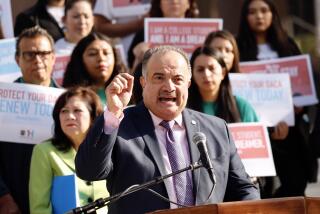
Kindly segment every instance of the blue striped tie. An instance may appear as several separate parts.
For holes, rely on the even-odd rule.
[[[176,194],[177,199],[177,203],[189,206],[194,205],[193,189],[191,176],[186,172],[183,172],[173,176],[173,182]],[[182,151],[178,149],[178,147],[176,144],[174,139],[173,132],[168,121],[163,121],[159,124],[166,129],[166,148],[168,155],[172,171],[174,172],[187,166],[188,164],[185,163]]]

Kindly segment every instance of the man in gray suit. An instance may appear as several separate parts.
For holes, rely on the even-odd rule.
[[[163,46],[147,50],[143,60],[143,75],[140,80],[143,90],[143,103],[133,107],[126,108],[132,94],[133,79],[131,75],[123,73],[116,76],[106,89],[107,101],[107,110],[94,123],[85,140],[81,145],[76,156],[76,170],[79,177],[86,180],[94,180],[107,179],[107,188],[111,195],[120,193],[132,185],[147,182],[159,176],[169,174],[176,167],[172,157],[172,152],[167,145],[172,138],[178,155],[175,159],[183,163],[182,166],[186,166],[199,160],[200,155],[196,145],[192,142],[192,138],[195,133],[200,131],[206,135],[209,155],[211,159],[216,179],[216,186],[213,193],[208,200],[212,183],[205,168],[183,173],[179,182],[177,181],[178,177],[174,177],[152,187],[152,190],[173,201],[188,205],[200,205],[206,203],[215,203],[227,200],[244,200],[259,199],[259,192],[251,182],[243,167],[225,122],[218,118],[190,110],[185,108],[188,96],[188,89],[191,77],[191,70],[188,58],[184,52],[177,48],[168,46]],[[143,213],[161,209],[176,208],[175,204],[164,201],[147,190],[142,190],[128,195],[109,205],[109,214]],[[170,128],[164,127],[162,121],[166,122]]]

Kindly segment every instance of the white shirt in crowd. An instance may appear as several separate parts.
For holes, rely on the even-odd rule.
[[[271,46],[267,43],[263,44],[259,44],[258,47],[258,52],[257,59],[260,60],[267,60],[279,58],[279,56],[277,52],[271,48]]]
[[[47,10],[50,15],[53,16],[53,17],[61,28],[63,28],[64,25],[62,21],[62,18],[64,14],[64,7],[61,7],[47,6]]]
[[[146,13],[145,11],[141,10],[137,10],[131,11],[135,14],[134,15],[130,14],[126,15],[118,13],[112,10],[112,1],[102,0],[96,0],[96,3],[94,9],[94,14],[101,15],[105,17],[114,23],[126,23],[132,20],[134,20],[140,17]],[[123,45],[125,53],[127,53],[132,41],[134,34],[129,35],[121,38],[121,44]],[[146,4],[149,6],[150,8],[150,4]]]
[[[60,38],[62,39],[57,40],[55,44],[55,52],[56,54],[67,55],[71,55],[72,52],[76,45],[76,43],[71,43],[65,40],[65,38]]]

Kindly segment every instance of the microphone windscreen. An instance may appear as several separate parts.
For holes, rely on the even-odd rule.
[[[206,141],[206,137],[204,133],[200,132],[196,132],[193,136],[192,140],[196,145],[200,142],[202,142],[200,141],[204,142]]]

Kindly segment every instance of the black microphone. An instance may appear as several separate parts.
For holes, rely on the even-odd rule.
[[[210,178],[213,184],[215,184],[216,183],[215,178],[214,171],[213,173],[213,168],[209,155],[206,142],[206,135],[201,132],[196,132],[193,137],[193,141],[197,146],[200,153],[200,158],[201,162],[203,165],[207,170]]]

